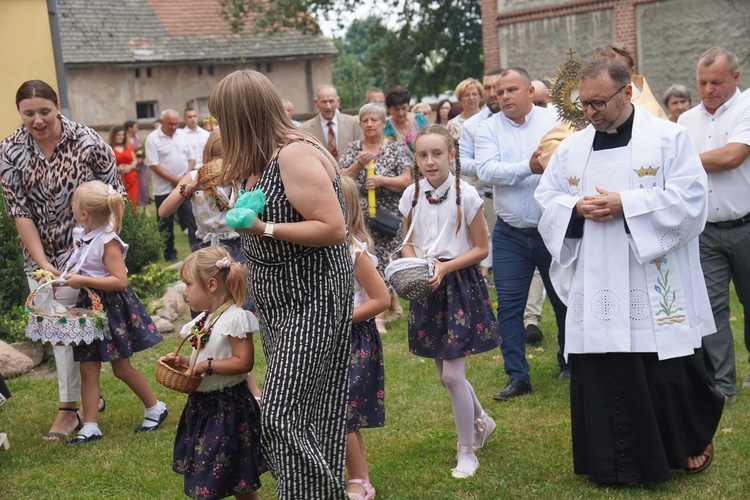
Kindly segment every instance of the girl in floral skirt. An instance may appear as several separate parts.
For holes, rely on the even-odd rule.
[[[143,351],[159,343],[162,339],[140,300],[127,284],[127,271],[124,258],[129,247],[115,234],[121,226],[125,200],[113,188],[100,181],[82,183],[74,192],[72,208],[76,221],[83,226],[73,229],[74,253],[69,262],[72,270],[63,272],[64,285],[77,289],[86,287],[101,300],[108,322],[108,331],[105,338],[73,348],[75,361],[80,361],[81,384],[84,424],[78,435],[66,444],[78,444],[100,439],[102,434],[98,426],[100,387],[99,380],[102,361],[110,362],[115,376],[127,384],[143,403],[146,409],[143,423],[134,430],[138,433],[157,430],[168,415],[166,404],[157,400],[145,377],[132,366],[129,359],[135,352]],[[82,289],[76,306],[90,309],[92,303],[88,292]]]
[[[482,209],[483,201],[475,188],[460,178],[461,167],[456,145],[445,128],[437,124],[421,130],[415,141],[414,183],[405,190],[399,207],[404,217],[404,231],[411,245],[403,246],[403,257],[422,257],[424,249],[429,249],[435,264],[434,275],[428,283],[431,293],[424,299],[411,301],[408,333],[410,353],[434,359],[439,379],[449,392],[458,436],[457,466],[451,470],[454,478],[465,478],[473,475],[479,465],[474,449],[482,447],[495,428],[495,421],[485,413],[465,375],[466,356],[491,350],[499,346],[500,340],[495,331],[495,320],[490,301],[478,264],[488,253],[487,229]],[[455,160],[455,177],[449,169]]]
[[[347,489],[350,500],[372,500],[375,496],[375,491],[370,482],[361,428],[381,427],[385,424],[384,393],[384,372],[381,340],[374,317],[389,308],[390,298],[385,283],[376,269],[377,259],[369,250],[373,247],[373,242],[366,229],[360,205],[357,185],[353,179],[342,175],[342,188],[346,209],[346,224],[349,232],[350,250],[354,266],[354,305],[352,321],[349,402],[347,409],[346,466],[349,478]]]
[[[245,380],[254,363],[252,334],[259,330],[259,323],[252,313],[243,309],[246,292],[246,272],[244,266],[231,259],[227,250],[220,246],[211,246],[197,251],[186,258],[181,269],[181,278],[186,286],[184,294],[192,309],[204,311],[183,327],[181,334],[200,333],[200,339],[192,338],[191,343],[198,351],[194,374],[204,377],[196,391],[190,394],[179,421],[174,449],[173,471],[184,475],[184,493],[194,499],[218,499],[233,495],[238,499],[258,499],[256,490],[260,487],[260,409]],[[180,364],[187,366],[191,360],[189,356],[171,353],[163,358],[171,361],[177,357]]]

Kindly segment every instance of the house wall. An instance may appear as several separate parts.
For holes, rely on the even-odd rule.
[[[667,0],[656,3],[636,6],[637,20],[639,72],[647,76],[653,92],[659,99],[672,83],[685,84],[691,92],[694,105],[698,103],[696,88],[696,65],[701,53],[713,46],[722,46],[734,51],[739,58],[740,86],[741,90],[750,87],[750,2],[739,0]]]
[[[11,133],[22,124],[15,105],[15,95],[18,88],[25,80],[40,79],[50,84],[53,88],[57,89],[57,83],[48,14],[45,0],[0,0],[0,66],[2,73],[0,80],[0,141]]]
[[[171,108],[182,112],[188,100],[195,99],[198,105],[199,119],[205,118],[208,114],[206,103],[215,85],[225,76],[234,70],[249,67],[259,70],[273,82],[283,97],[293,102],[297,113],[313,112],[311,93],[308,89],[307,60],[271,61],[270,72],[265,62],[257,65],[227,64],[198,64],[137,66],[140,75],[136,76],[136,67],[66,67],[71,113],[74,120],[89,125],[103,133],[112,125],[136,118],[136,101],[155,101],[156,117],[162,110]],[[309,60],[311,88],[331,81],[331,61],[327,58]],[[145,124],[153,123],[153,119],[140,120]]]
[[[587,58],[596,46],[613,41],[614,31],[613,9],[606,9],[574,15],[540,19],[502,26],[498,30],[498,35],[501,67],[520,66],[527,70],[532,78],[555,78],[555,68],[567,58],[567,52],[572,48],[576,57]]]
[[[659,98],[671,83],[682,83],[693,91],[693,105],[697,102],[695,87],[695,66],[700,55],[711,46],[720,45],[735,51],[740,61],[740,89],[750,87],[750,9],[745,0],[482,0],[485,69],[515,65],[525,67],[534,78],[554,77],[555,68],[565,60],[567,51],[572,48],[578,57],[588,59],[597,45],[614,42],[624,45],[632,51],[637,61],[637,72],[646,76],[653,93]]]

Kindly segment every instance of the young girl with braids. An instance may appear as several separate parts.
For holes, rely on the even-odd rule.
[[[189,497],[203,500],[224,498],[233,494],[238,499],[258,499],[256,491],[260,486],[260,410],[245,381],[254,364],[253,334],[259,330],[258,321],[252,313],[242,309],[246,293],[246,268],[232,259],[226,249],[219,246],[211,246],[194,252],[185,259],[180,274],[186,286],[184,294],[192,309],[204,311],[180,330],[183,336],[195,332],[201,334],[200,341],[193,336],[191,343],[198,354],[194,373],[204,377],[197,390],[189,395],[178,425],[174,448],[173,471],[184,475],[184,492]],[[191,356],[171,353],[162,358],[170,360],[177,358],[180,364],[188,366]]]
[[[408,327],[409,349],[413,354],[434,359],[439,379],[448,391],[451,400],[458,441],[457,466],[451,470],[454,478],[465,478],[473,475],[479,465],[474,450],[482,447],[495,428],[495,421],[485,413],[465,375],[466,356],[491,350],[499,346],[500,340],[495,331],[495,320],[489,296],[478,264],[488,253],[487,227],[482,209],[483,200],[474,187],[460,179],[461,167],[457,147],[445,127],[432,125],[420,131],[415,141],[414,183],[405,190],[399,207],[404,217],[404,233],[412,232],[402,252],[405,257],[422,257],[424,251],[437,244],[431,256],[435,264],[434,275],[428,283],[431,292],[426,298],[411,301]],[[455,161],[455,176],[449,169]]]
[[[342,189],[346,212],[346,225],[349,233],[350,249],[354,270],[354,304],[352,320],[349,390],[349,403],[347,407],[346,442],[346,467],[349,479],[347,489],[350,500],[372,500],[375,496],[375,491],[370,482],[364,444],[360,429],[385,426],[384,389],[384,370],[381,338],[375,322],[375,316],[387,310],[390,304],[390,296],[385,284],[376,267],[378,260],[369,250],[373,248],[373,241],[366,229],[358,195],[358,186],[351,177],[342,176]]]

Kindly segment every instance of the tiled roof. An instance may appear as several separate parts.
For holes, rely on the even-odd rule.
[[[220,15],[218,2],[213,0],[57,0],[64,64],[121,64],[151,61],[173,62],[184,61],[224,61],[276,59],[288,59],[336,55],[337,51],[332,42],[321,35],[310,35],[294,32],[275,34],[233,34]]]

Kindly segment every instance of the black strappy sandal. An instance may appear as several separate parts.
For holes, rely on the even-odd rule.
[[[66,433],[56,432],[51,431],[46,433],[43,437],[44,440],[49,441],[58,441],[66,437],[70,433]],[[80,417],[77,412],[78,408],[59,407],[57,411],[67,411],[74,412],[78,421],[77,425],[73,431],[77,431],[82,428],[83,424]]]

